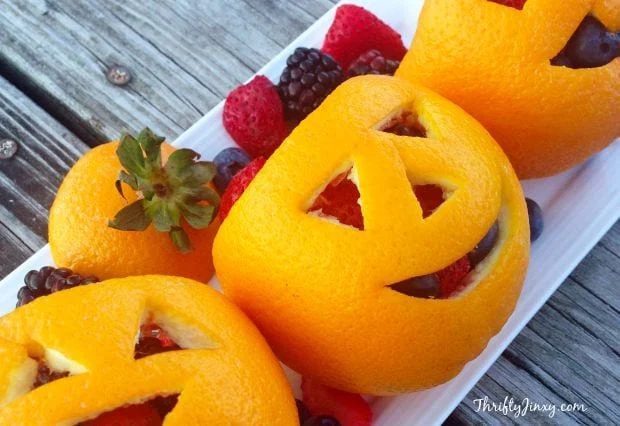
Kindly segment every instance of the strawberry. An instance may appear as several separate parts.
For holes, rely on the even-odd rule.
[[[263,156],[269,156],[281,143],[287,135],[287,129],[284,117],[283,106],[276,87],[264,76],[256,76],[252,81],[233,90],[226,99],[223,112],[223,122],[224,126],[233,139],[246,151],[254,157]]]
[[[415,195],[418,200],[423,211],[423,217],[425,218],[431,214],[437,208],[442,204],[444,200],[443,189],[439,186],[431,184],[427,184],[425,185],[414,185],[414,191]]]
[[[527,0],[490,0],[490,1],[507,6],[522,10],[526,1]]]
[[[122,407],[116,409],[102,414],[92,420],[82,423],[88,426],[158,426],[162,425],[162,420],[156,408],[147,402],[147,403]]]
[[[265,157],[258,157],[253,160],[245,167],[237,173],[234,176],[230,181],[223,195],[222,195],[219,213],[221,220],[225,219],[233,205],[243,193],[250,183],[266,162]]]
[[[373,14],[362,7],[351,5],[343,5],[337,9],[335,18],[327,33],[321,50],[330,55],[339,63],[343,69],[348,69],[351,63],[362,54],[375,48],[387,59],[400,61],[407,51],[398,33]]]
[[[441,270],[436,273],[440,282],[440,298],[448,298],[456,291],[460,289],[464,284],[464,280],[471,269],[471,267],[468,256],[464,256],[452,264]]]
[[[355,183],[348,179],[348,173],[342,173],[330,182],[321,194],[317,198],[309,210],[311,212],[320,210],[323,215],[331,216],[337,218],[339,222],[363,230],[364,228],[363,219],[361,211],[361,207],[358,201],[360,197],[360,193]]]
[[[339,421],[342,426],[370,426],[372,422],[372,412],[370,407],[366,401],[360,395],[346,392],[327,387],[313,380],[303,377],[301,385],[303,396],[303,400],[313,416],[322,415],[329,415],[334,417]]]

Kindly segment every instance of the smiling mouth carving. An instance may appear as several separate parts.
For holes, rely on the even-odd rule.
[[[594,68],[603,66],[609,63],[620,55],[620,32],[616,32],[608,31],[604,24],[593,16],[587,15],[580,24],[565,46],[555,58],[551,59],[551,65],[558,66],[562,66],[575,69],[586,68]]]
[[[444,269],[431,274],[409,278],[405,280],[386,286],[392,290],[411,297],[427,299],[443,299],[450,298],[453,294],[457,294],[469,285],[467,278],[469,271],[474,269],[478,264],[484,260],[495,246],[499,236],[499,225],[497,220],[491,227],[482,240],[463,258]],[[445,278],[446,273],[452,274],[455,272],[460,275],[464,261],[468,269],[456,289],[449,289],[443,288],[442,279]]]

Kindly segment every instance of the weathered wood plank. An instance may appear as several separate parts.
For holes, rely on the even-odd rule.
[[[607,247],[620,230],[619,221],[584,260],[522,332],[449,418],[447,424],[509,424],[513,423],[542,424],[618,424],[620,419],[620,333],[617,303],[619,297],[620,264]],[[554,403],[558,407],[553,418],[548,417],[548,412],[535,412],[519,419],[490,412],[477,412],[475,401],[486,396],[492,401],[501,402],[506,397],[513,398],[517,404],[527,397],[533,402],[544,404]],[[586,412],[563,413],[558,409],[562,403],[583,403],[587,408]]]
[[[3,1],[0,13],[0,72],[47,109],[62,123],[90,145],[115,138],[123,130],[136,130],[147,124],[159,133],[173,139],[211,108],[235,86],[249,77],[333,4],[327,0],[313,0],[305,2],[238,0],[224,2],[183,0],[158,2],[157,7],[151,2],[126,1],[90,2],[25,0],[19,2]],[[128,66],[134,78],[126,87],[115,87],[105,80],[105,71],[114,64]]]
[[[0,78],[0,139],[7,138],[15,140],[19,146],[17,153],[10,159],[0,161],[0,250],[2,257],[0,264],[0,278],[5,276],[45,243],[47,234],[47,223],[48,211],[57,188],[66,172],[78,156],[88,147],[4,79]]]

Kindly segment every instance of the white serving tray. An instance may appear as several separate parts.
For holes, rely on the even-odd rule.
[[[555,177],[523,182],[525,193],[542,205],[545,217],[545,229],[541,237],[532,247],[530,265],[521,296],[514,312],[500,333],[491,340],[485,350],[474,360],[467,364],[461,373],[449,382],[426,391],[392,397],[370,398],[374,414],[374,425],[425,425],[440,424],[453,410],[581,260],[620,217],[620,140],[583,164]],[[208,160],[224,148],[235,145],[222,126],[222,102],[186,131],[174,142],[174,146],[192,148]],[[406,46],[412,41],[423,0],[354,0],[345,2],[362,5],[377,15],[402,34]],[[53,264],[48,244],[46,245],[0,282],[0,316],[14,309],[18,290],[27,271]],[[319,47],[335,13],[334,7],[257,73],[267,75],[272,81],[276,82],[288,56],[298,46]],[[286,369],[297,396],[299,379],[295,373]],[[220,288],[215,277],[210,284]]]

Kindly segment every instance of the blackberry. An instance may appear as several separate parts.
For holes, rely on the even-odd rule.
[[[39,387],[56,380],[69,376],[69,372],[65,371],[62,372],[58,371],[54,371],[49,368],[44,361],[40,360],[39,362],[38,369],[33,388]]]
[[[525,198],[526,202],[528,213],[530,228],[530,241],[533,242],[537,240],[543,232],[544,224],[543,213],[541,207],[533,200],[529,198]]]
[[[343,73],[339,64],[330,56],[314,48],[299,47],[287,58],[287,66],[282,73],[278,85],[278,90],[284,104],[285,114],[287,119],[301,120],[320,105],[323,100],[343,81]]]
[[[352,62],[347,71],[346,78],[351,78],[356,76],[372,74],[377,75],[393,75],[400,64],[400,61],[387,59],[377,50],[373,49],[363,54],[354,61]]]
[[[68,289],[80,285],[86,285],[100,281],[97,277],[93,276],[82,277],[81,275],[74,273],[71,269],[65,268],[55,268],[51,266],[45,266],[38,270],[32,270],[28,272],[24,278],[24,286],[18,291],[17,300],[18,298],[17,307],[23,306],[37,298],[43,296],[62,290]]]

